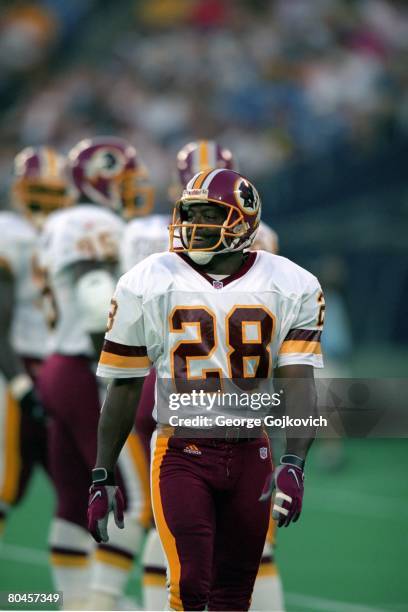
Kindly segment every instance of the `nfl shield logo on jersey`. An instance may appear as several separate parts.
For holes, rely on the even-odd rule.
[[[213,285],[214,289],[222,289],[223,287],[223,282],[219,280],[213,280]]]
[[[268,450],[267,447],[262,447],[259,449],[260,457],[260,458],[264,460],[267,459],[268,454]]]

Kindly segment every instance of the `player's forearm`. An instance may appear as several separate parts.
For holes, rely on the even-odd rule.
[[[105,335],[105,328],[104,330],[98,333],[90,333],[90,336],[92,343],[93,348],[96,355],[100,355],[101,351],[102,351]]]
[[[293,381],[288,385],[286,391],[286,412],[292,419],[302,419],[307,422],[310,417],[315,417],[317,399],[314,379],[303,379],[299,382]],[[300,427],[288,427],[286,430],[286,454],[296,455],[304,460],[316,436],[316,427],[312,425],[303,425]]]
[[[287,366],[279,369],[277,377],[281,379],[278,383],[284,388],[284,403],[286,416],[293,420],[297,419],[303,421],[302,426],[287,426],[285,431],[286,435],[286,454],[296,455],[304,460],[316,436],[316,427],[310,423],[316,415],[317,407],[317,397],[314,377],[312,368],[297,366]]]
[[[27,374],[23,363],[20,357],[15,352],[10,343],[8,336],[8,332],[5,330],[0,330],[0,343],[1,347],[0,356],[0,371],[8,381],[15,379],[18,376],[22,374]]]
[[[133,426],[135,419],[135,415],[143,384],[145,378],[135,378],[131,379],[115,379],[109,386],[106,399],[103,406],[99,423],[98,432],[98,447],[96,467],[103,467],[109,472],[113,472],[121,450]]]
[[[15,293],[14,279],[9,271],[0,268],[0,344],[1,348],[0,355],[0,371],[8,381],[13,379],[20,375],[25,373],[25,368],[21,358],[17,355],[12,346],[10,340],[10,331],[12,326],[15,309],[14,291]]]

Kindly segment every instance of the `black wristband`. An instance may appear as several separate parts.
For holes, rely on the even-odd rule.
[[[292,465],[296,467],[297,467],[303,471],[304,470],[305,460],[302,459],[296,455],[290,454],[286,454],[282,456],[280,460],[281,464]]]
[[[92,470],[92,483],[96,485],[110,485],[114,486],[116,484],[114,472],[107,471],[105,468],[96,468]]]

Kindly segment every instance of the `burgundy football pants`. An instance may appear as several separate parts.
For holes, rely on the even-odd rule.
[[[186,439],[154,433],[152,444],[152,497],[155,520],[168,562],[169,602],[170,609],[179,610],[248,610],[252,592],[264,545],[270,514],[270,503],[258,501],[266,479],[270,475],[272,467],[267,436],[258,439],[235,442],[211,439]]]
[[[0,501],[10,506],[17,505],[24,496],[35,470],[36,466],[40,466],[49,474],[47,447],[47,424],[35,420],[29,414],[22,412],[16,401],[12,397],[10,392],[5,388],[5,396],[2,400],[0,419],[1,425],[4,429],[3,435],[4,447],[0,449],[3,474],[0,475],[2,486],[0,486]],[[41,360],[27,357],[22,357],[26,370],[36,384],[38,373],[41,367]],[[0,520],[5,516],[0,509]]]
[[[41,369],[38,382],[41,398],[50,416],[49,431],[49,458],[51,475],[57,494],[56,516],[87,529],[87,511],[88,493],[91,477],[91,472],[96,460],[98,422],[100,413],[100,401],[96,377],[91,368],[91,361],[86,356],[69,356],[54,354],[48,358]],[[126,489],[122,486],[122,491],[126,497]],[[119,474],[119,484],[121,484],[121,479]]]

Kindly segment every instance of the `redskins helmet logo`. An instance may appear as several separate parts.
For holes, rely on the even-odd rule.
[[[240,178],[236,187],[234,191],[235,198],[240,207],[245,213],[250,215],[255,214],[259,211],[260,201],[259,195],[255,188],[246,180]]]
[[[86,165],[86,173],[89,179],[94,179],[98,177],[109,179],[116,177],[124,168],[126,163],[125,156],[118,150],[107,148],[96,151]]]

